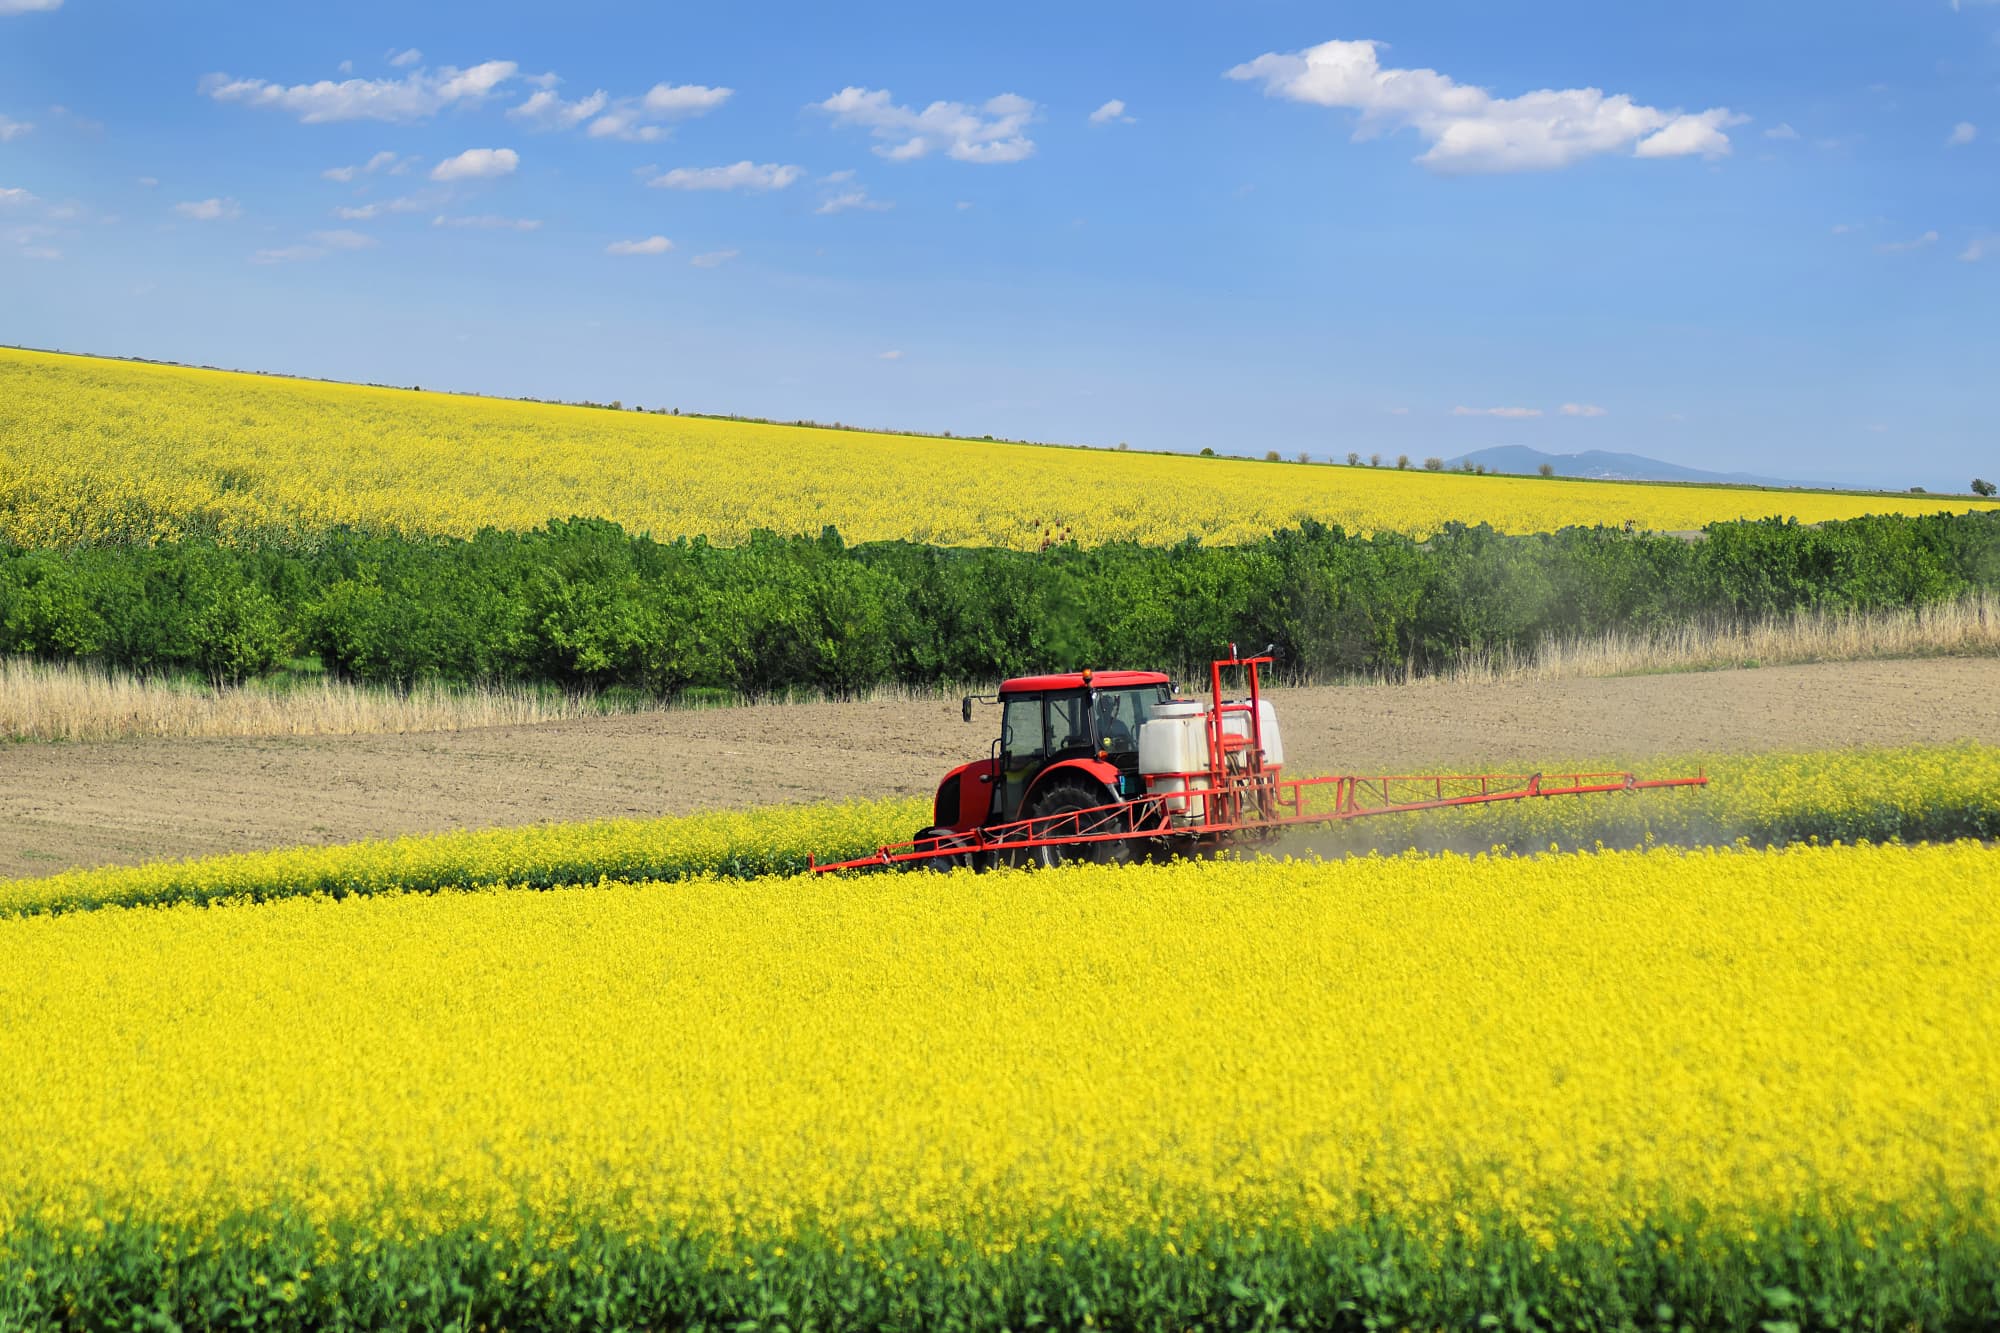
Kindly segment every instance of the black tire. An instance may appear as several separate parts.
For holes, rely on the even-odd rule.
[[[1066,864],[1106,864],[1121,863],[1130,859],[1132,845],[1124,840],[1026,848],[1015,854],[1015,864],[1050,868]],[[1038,793],[1032,802],[1029,817],[1039,819],[1114,804],[1116,799],[1100,786],[1079,779],[1063,778],[1055,781]],[[1103,832],[1122,831],[1129,828],[1129,817],[1121,812],[1106,816]]]
[[[968,866],[978,869],[984,869],[980,862],[983,858],[977,853],[967,851],[955,855],[941,856],[920,861],[907,863],[909,868],[938,871],[944,871]],[[932,826],[917,831],[913,840],[946,839],[958,842],[970,842],[966,836],[951,829]]]

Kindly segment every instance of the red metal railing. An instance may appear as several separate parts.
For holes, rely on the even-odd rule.
[[[1642,780],[1627,771],[1593,774],[1329,776],[1237,785],[1227,790],[1189,790],[992,826],[970,832],[886,845],[870,857],[810,866],[816,872],[886,867],[957,858],[990,857],[1002,861],[1039,848],[1179,839],[1193,846],[1231,840],[1238,835],[1375,816],[1508,801],[1708,785],[1707,775]],[[1269,811],[1233,819],[1215,819],[1206,812],[1211,803]],[[1205,806],[1199,818],[1175,817],[1168,806],[1183,799]],[[1394,799],[1396,784],[1429,792],[1414,799]],[[1310,808],[1310,796],[1324,792],[1333,798],[1326,808]]]

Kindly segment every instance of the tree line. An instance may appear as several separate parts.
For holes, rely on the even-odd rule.
[[[1547,638],[1661,630],[1690,623],[1742,623],[1798,609],[1857,611],[1922,605],[2000,583],[2000,513],[1867,518],[1810,526],[1779,520],[1714,524],[1697,540],[1592,527],[1521,537],[1455,524],[1425,541],[1387,533],[1363,537],[1312,521],[1242,546],[1055,546],[1039,552],[934,547],[897,542],[849,546],[830,528],[817,538],[762,535],[730,548],[697,538],[660,542],[601,520],[571,519],[525,533],[488,531],[466,541],[332,532],[313,549],[223,546],[199,540],[41,551],[0,545],[0,653],[92,660],[139,672],[197,672],[219,682],[239,682],[309,658],[341,677],[388,684],[483,681],[545,683],[579,691],[624,687],[668,700],[713,692],[758,699],[800,690],[846,697],[883,684],[953,685],[1061,666],[1197,667],[1229,645],[1276,645],[1285,674],[1302,678],[1435,672],[1471,656],[1530,651]]]

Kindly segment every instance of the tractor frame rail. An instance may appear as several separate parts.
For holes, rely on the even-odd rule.
[[[812,873],[904,867],[1002,864],[1038,849],[1120,843],[1194,850],[1272,836],[1286,829],[1367,817],[1529,799],[1707,786],[1707,774],[1642,780],[1629,772],[1442,775],[1334,776],[1283,778],[1268,770],[1229,774],[1221,783],[1146,795],[1132,800],[883,846],[874,855],[825,864],[808,861]],[[1216,777],[1210,772],[1175,775],[1192,782]]]

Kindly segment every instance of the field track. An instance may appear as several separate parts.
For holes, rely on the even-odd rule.
[[[0,877],[43,874],[74,867],[471,827],[682,813],[711,808],[927,792],[949,764],[984,752],[994,722],[989,711],[965,727],[954,702],[878,702],[669,712],[452,733],[310,738],[234,738],[0,745]],[[1949,741],[2000,736],[2000,658],[1938,658],[1552,682],[1285,690],[1278,696],[1290,769],[1388,771],[1486,767],[1509,770],[1613,757],[1638,764],[1658,755]]]

